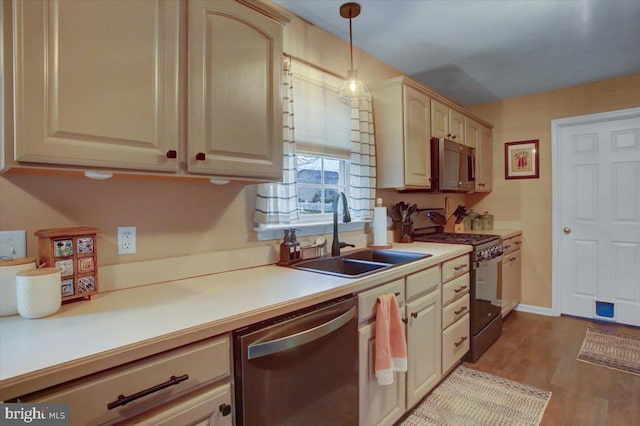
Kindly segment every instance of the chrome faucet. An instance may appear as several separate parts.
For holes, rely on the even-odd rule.
[[[348,246],[351,247],[356,247],[352,244],[348,244],[343,242],[339,242],[338,233],[338,216],[337,212],[339,199],[342,198],[343,210],[343,223],[347,223],[351,222],[351,219],[348,207],[347,200],[344,192],[339,192],[334,196],[333,203],[333,239],[331,252],[331,256],[340,256],[340,249]]]

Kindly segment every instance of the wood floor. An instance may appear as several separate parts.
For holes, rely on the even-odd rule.
[[[502,335],[477,362],[466,366],[553,392],[541,424],[546,426],[569,425],[608,425],[615,426],[640,425],[640,376],[621,372],[581,362],[576,360],[587,328],[594,324],[623,334],[640,336],[640,328],[615,325],[564,316],[560,317],[550,317],[513,311],[504,319]]]

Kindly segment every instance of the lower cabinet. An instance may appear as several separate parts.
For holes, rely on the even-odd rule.
[[[502,288],[501,307],[502,316],[504,317],[520,303],[521,295],[521,270],[522,266],[521,261],[521,235],[518,235],[504,240],[503,244],[505,249],[502,262],[502,277],[501,284]]]
[[[407,314],[407,336],[408,358],[407,385],[407,408],[411,408],[421,400],[439,381],[441,377],[441,353],[440,344],[441,322],[441,310],[440,291],[435,291],[427,295],[407,304],[406,308]]]
[[[174,424],[179,425],[204,424],[215,419],[217,425],[232,425],[232,401],[230,389],[230,339],[227,334],[165,352],[18,398],[19,402],[32,403],[65,403],[69,405],[71,420],[74,425],[94,424],[139,423],[138,418],[148,424]]]
[[[504,317],[520,303],[521,293],[521,250],[517,250],[504,256],[502,264],[502,316]]]
[[[394,383],[386,386],[379,386],[375,374],[375,321],[359,328],[359,416],[359,426],[372,426],[377,425],[381,426],[392,425],[405,413],[405,373],[395,373]]]
[[[468,352],[470,345],[470,314],[467,313],[463,318],[457,321],[452,325],[442,331],[442,371],[447,372],[455,365],[459,362],[462,357]]]
[[[396,422],[434,388],[442,377],[441,361],[441,270],[439,265],[409,275],[403,278],[359,294],[359,355],[360,359],[359,372],[359,385],[360,397],[359,422],[360,426],[392,425]],[[377,298],[386,293],[395,293],[405,323],[408,355],[406,373],[395,373],[393,385],[380,386],[375,375],[375,310]]]
[[[185,396],[167,405],[119,424],[124,425],[167,426],[233,426],[231,411],[231,387],[229,383],[219,386],[206,388]]]

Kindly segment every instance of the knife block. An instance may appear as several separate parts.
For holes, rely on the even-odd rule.
[[[456,221],[456,217],[452,215],[448,219],[444,228],[444,232],[453,233],[464,233],[464,223],[455,223]]]

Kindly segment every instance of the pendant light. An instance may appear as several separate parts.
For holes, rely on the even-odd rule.
[[[369,96],[369,91],[365,84],[358,78],[358,72],[354,69],[353,62],[352,24],[352,18],[359,16],[361,9],[360,4],[351,2],[341,5],[340,10],[340,15],[344,18],[349,19],[350,49],[350,70],[348,71],[347,78],[339,88],[337,94],[339,101],[349,106],[353,106],[357,99],[364,96]]]

